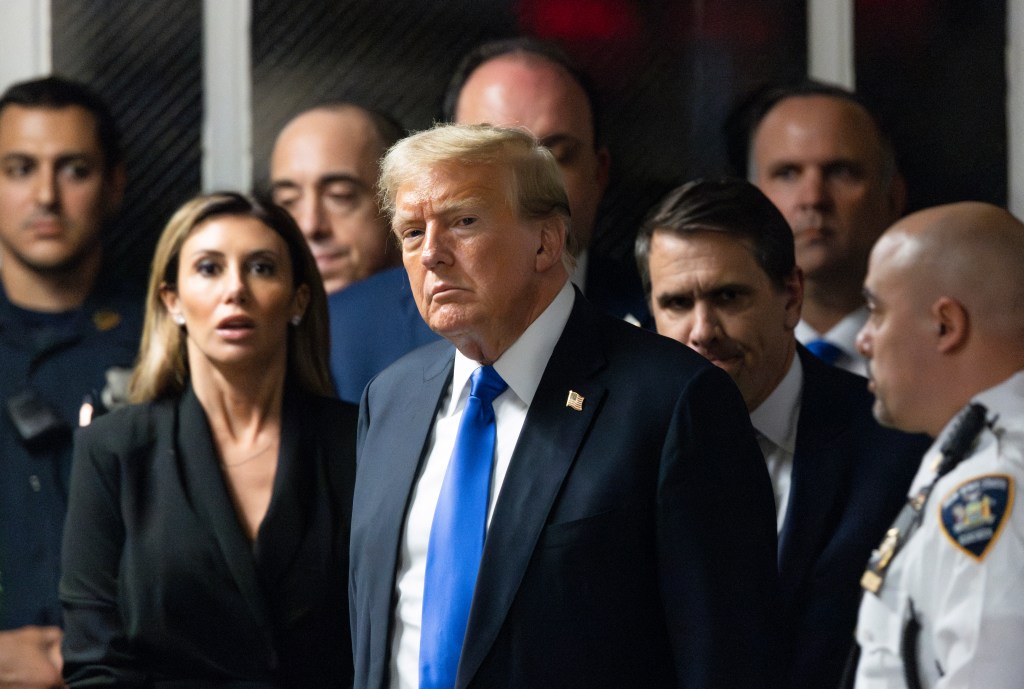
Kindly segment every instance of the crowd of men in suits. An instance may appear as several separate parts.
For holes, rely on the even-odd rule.
[[[653,687],[1015,687],[1023,668],[1013,649],[1024,636],[1024,518],[1015,483],[1024,477],[1024,225],[1001,209],[962,203],[903,216],[906,189],[884,129],[854,94],[814,82],[758,94],[734,121],[746,177],[692,181],[668,193],[637,232],[636,265],[620,265],[591,250],[592,228],[611,167],[586,78],[558,50],[530,39],[486,43],[466,57],[453,78],[444,105],[450,123],[407,137],[388,116],[348,103],[329,103],[299,114],[280,131],[270,163],[271,196],[296,219],[311,246],[330,296],[333,375],[339,398],[360,403],[359,459],[353,508],[349,596],[356,687]],[[101,227],[115,210],[125,183],[113,120],[101,102],[79,84],[51,78],[14,86],[0,100],[0,385],[5,405],[0,434],[5,465],[0,484],[0,686],[60,686],[59,549],[72,428],[116,401],[116,369],[131,366],[137,344],[137,312],[104,280]],[[658,335],[626,321],[653,322]]]

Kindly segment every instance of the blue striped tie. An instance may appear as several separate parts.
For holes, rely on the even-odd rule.
[[[492,366],[482,366],[471,374],[471,391],[458,430],[455,446],[443,482],[430,533],[426,566],[420,648],[420,689],[452,689],[454,685],[486,533],[486,521],[496,430],[492,401],[508,387]]]

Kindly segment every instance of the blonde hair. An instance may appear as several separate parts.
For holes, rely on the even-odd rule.
[[[411,177],[436,166],[457,165],[483,165],[506,169],[510,174],[509,203],[523,218],[536,219],[560,216],[565,226],[566,244],[563,254],[567,269],[571,272],[575,262],[574,258],[581,248],[570,226],[571,218],[570,207],[558,165],[550,151],[542,145],[525,129],[484,125],[435,124],[433,128],[415,134],[403,139],[390,148],[382,161],[379,194],[382,208],[393,218],[398,188]]]
[[[316,394],[333,396],[334,392],[329,373],[329,336],[326,294],[314,259],[299,229],[288,213],[274,205],[232,192],[223,192],[199,196],[187,202],[176,211],[161,234],[155,253],[149,278],[141,348],[131,379],[129,393],[131,402],[142,402],[180,394],[186,387],[189,373],[184,331],[172,318],[160,296],[163,288],[176,286],[180,252],[187,238],[196,227],[213,217],[236,216],[255,218],[283,238],[289,250],[294,286],[307,285],[309,292],[309,303],[300,324],[288,328],[288,356],[287,375],[304,390]]]

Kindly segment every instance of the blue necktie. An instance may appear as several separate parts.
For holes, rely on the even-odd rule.
[[[492,366],[483,366],[474,371],[471,377],[471,390],[458,430],[455,446],[443,482],[430,533],[425,576],[420,647],[420,689],[451,689],[454,685],[486,533],[486,521],[496,430],[492,401],[508,387]]]
[[[821,360],[830,365],[834,364],[844,352],[841,348],[822,338],[806,343],[806,348]]]

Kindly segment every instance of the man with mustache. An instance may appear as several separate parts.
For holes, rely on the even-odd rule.
[[[857,582],[869,555],[900,507],[927,439],[881,428],[871,416],[872,399],[864,379],[823,363],[797,344],[793,331],[799,319],[804,296],[802,271],[795,265],[793,236],[783,216],[757,188],[741,178],[693,181],[669,193],[637,235],[637,258],[659,333],[683,342],[730,374],[742,393],[775,489],[782,621],[776,636],[779,674],[769,684],[780,687],[835,687],[839,682],[854,626],[860,593]]]
[[[0,459],[0,635],[0,687],[61,687],[61,612],[57,595],[60,555],[73,427],[86,424],[98,407],[115,402],[105,394],[117,367],[130,367],[137,352],[140,316],[137,303],[114,286],[116,271],[103,270],[102,227],[119,206],[125,182],[116,127],[108,108],[96,95],[78,83],[53,77],[14,84],[0,98],[0,371]]]
[[[798,86],[767,91],[748,108],[741,137],[746,143],[747,175],[782,212],[793,231],[796,244],[796,260],[806,279],[802,320],[796,331],[797,338],[824,360],[863,375],[865,371],[863,358],[855,350],[855,335],[867,318],[861,290],[870,248],[883,231],[903,214],[906,194],[904,181],[897,169],[894,152],[878,121],[854,94],[840,88],[809,81]]]

